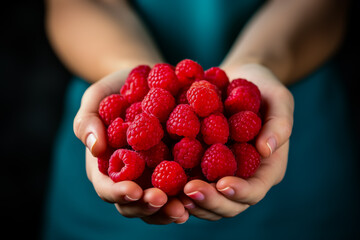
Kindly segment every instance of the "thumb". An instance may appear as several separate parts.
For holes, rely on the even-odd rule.
[[[126,78],[128,71],[118,71],[109,75],[95,83],[90,86],[85,92],[82,98],[81,103],[79,110],[74,119],[73,128],[75,135],[79,138],[95,157],[100,155],[101,153],[105,152],[107,146],[106,133],[106,129],[98,113],[98,108],[100,103],[105,97],[110,95],[114,93],[118,93]]]
[[[262,128],[256,140],[256,146],[260,154],[264,157],[269,157],[273,153],[288,140],[291,134],[293,125],[294,100],[292,95],[288,89],[284,88],[279,91],[274,92],[272,96],[264,98],[264,123]]]

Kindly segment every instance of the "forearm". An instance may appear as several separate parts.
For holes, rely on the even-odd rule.
[[[330,55],[334,53],[341,41],[344,30],[347,1],[330,1],[326,0],[312,1],[314,0],[284,1],[279,0],[277,1],[271,1],[264,5],[248,24],[244,30],[239,36],[223,63],[224,69],[231,69],[240,65],[248,63],[258,63],[267,67],[285,84],[290,84],[309,73],[327,59]]]
[[[94,82],[106,75],[122,68],[131,68],[139,64],[147,64],[151,65],[162,60],[161,56],[157,50],[155,45],[138,18],[126,1],[115,1],[109,0],[105,1],[75,0],[47,0],[47,30],[50,41],[58,55],[67,67],[73,72],[89,81]]]

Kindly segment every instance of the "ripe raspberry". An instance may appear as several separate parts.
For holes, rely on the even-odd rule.
[[[153,186],[160,189],[165,192],[169,196],[174,196],[181,192],[187,181],[187,176],[184,170],[177,162],[171,161],[162,161],[155,169],[152,175],[152,182]]]
[[[232,115],[238,112],[247,110],[256,113],[259,111],[260,107],[261,99],[257,93],[253,88],[244,86],[240,86],[233,89],[228,97],[225,101],[225,108],[227,112],[231,115]]]
[[[153,187],[151,181],[153,170],[145,166],[145,168],[141,176],[134,180],[134,182],[138,184],[143,190],[146,189],[151,188]]]
[[[107,137],[109,145],[114,148],[119,148],[123,147],[127,145],[127,140],[126,135],[127,129],[129,125],[130,124],[126,123],[119,117],[120,118],[117,118],[108,126],[107,131]]]
[[[242,78],[238,78],[231,81],[227,88],[227,95],[228,97],[234,88],[242,86],[249,87],[258,95],[258,96],[261,100],[261,94],[259,88],[253,83],[247,80]]]
[[[167,132],[171,135],[171,134],[175,135],[180,136],[195,138],[198,133],[199,133],[200,129],[200,122],[198,118],[194,112],[189,105],[185,104],[179,104],[181,105],[177,105],[170,115],[166,123]]]
[[[138,152],[143,158],[145,160],[146,164],[149,168],[155,168],[158,164],[164,160],[169,160],[170,158],[170,152],[168,147],[164,142],[160,141],[158,144],[151,148],[147,150],[143,150]]]
[[[229,79],[225,72],[226,71],[224,71],[218,67],[212,67],[204,72],[204,79],[208,81],[218,87],[218,89],[220,89],[222,93],[226,93],[227,88],[229,84]]]
[[[113,94],[106,97],[100,102],[99,107],[99,114],[105,125],[110,125],[110,123],[118,117],[124,117],[127,106],[128,108],[128,103],[124,97],[119,94]]]
[[[112,155],[109,161],[109,166],[108,173],[110,178],[115,182],[126,180],[133,180],[141,176],[144,170],[145,166],[145,162],[143,158],[136,152],[131,150],[123,149],[117,149]]]
[[[201,125],[201,132],[203,139],[206,144],[211,145],[216,143],[220,143],[224,144],[228,141],[229,133],[229,126],[226,118],[223,114],[219,113],[214,113],[207,117],[202,120]]]
[[[126,109],[125,117],[125,121],[128,122],[132,122],[137,114],[138,114],[142,113],[142,109],[141,102],[137,102],[132,104]]]
[[[175,70],[176,75],[182,87],[190,86],[195,80],[199,80],[203,79],[204,75],[204,72],[202,66],[196,62],[192,60],[188,59],[184,59],[177,64]]]
[[[149,73],[151,69],[149,66],[145,65],[140,65],[136,67],[129,73],[129,74],[123,86],[120,90],[120,94],[124,96],[127,101],[131,104],[142,100],[149,90],[147,79]]]
[[[110,158],[114,151],[114,149],[108,147],[106,151],[98,157],[98,168],[100,172],[106,175],[108,175],[109,161]]]
[[[161,125],[159,121],[156,117],[149,115],[146,113],[141,113],[136,115],[134,120],[128,128],[127,133],[127,141],[130,146],[136,151],[141,150],[147,150],[159,143],[164,135],[164,132]]]
[[[193,87],[204,87],[209,88],[213,90],[217,93],[220,98],[221,98],[222,94],[220,89],[215,85],[206,80],[198,80],[200,81],[196,81],[190,86]]]
[[[200,163],[204,150],[201,144],[198,140],[192,138],[188,138],[186,137],[174,145],[173,151],[174,161],[179,163],[183,168],[187,169],[192,168],[196,166]]]
[[[256,171],[260,164],[260,155],[254,146],[250,144],[246,143],[235,143],[231,148],[235,156],[236,162],[237,160],[237,170],[235,175],[237,176],[245,179],[250,177],[254,175]]]
[[[152,88],[144,98],[142,102],[142,107],[143,111],[149,114],[151,114],[158,118],[160,122],[166,122],[167,119],[172,110],[174,109],[175,105],[175,99],[171,94],[170,92],[164,89],[160,88]]]
[[[216,111],[220,111],[222,103],[221,99],[218,94],[215,90],[209,87],[203,86],[196,86],[196,83],[193,87],[193,84],[187,92],[187,99],[190,105],[197,115],[201,117],[205,117]]]
[[[176,75],[174,70],[171,65],[163,63],[159,63],[161,64],[156,64],[151,70],[148,76],[148,86],[151,88],[159,87],[169,91],[175,97],[180,87],[179,82]]]
[[[189,104],[186,97],[186,94],[189,88],[190,87],[186,87],[181,89],[180,90],[176,98],[176,103],[179,104]]]
[[[233,154],[230,149],[221,143],[217,143],[209,147],[205,152],[203,157],[201,161],[201,166],[204,176],[211,182],[216,181],[223,177],[228,176],[232,176],[235,174],[237,166],[235,158]]]
[[[261,119],[254,112],[250,111],[242,111],[231,116],[229,120],[230,136],[233,140],[240,142],[247,142],[255,138],[255,137],[259,132],[261,128]]]

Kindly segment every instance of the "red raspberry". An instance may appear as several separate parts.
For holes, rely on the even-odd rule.
[[[125,117],[125,121],[128,122],[132,122],[137,114],[138,114],[142,113],[142,109],[141,102],[137,102],[132,104],[126,109]]]
[[[119,117],[120,118],[116,118],[108,127],[107,130],[107,137],[109,145],[114,148],[119,148],[123,147],[127,145],[127,136],[126,138],[127,129],[129,125],[130,124],[126,123]]]
[[[189,88],[190,87],[184,87],[186,88],[182,88],[179,92],[176,98],[176,103],[179,104],[189,104],[186,97],[186,94]]]
[[[164,135],[164,132],[161,125],[159,121],[156,117],[149,115],[146,113],[141,113],[136,115],[134,120],[128,128],[127,133],[127,141],[130,146],[136,151],[141,150],[147,150],[159,143]]]
[[[260,155],[259,153],[253,145],[246,143],[235,143],[231,148],[235,156],[237,163],[237,167],[236,176],[246,179],[254,175],[256,171],[260,164]]]
[[[170,159],[170,153],[169,149],[165,143],[161,141],[158,144],[151,148],[147,150],[143,150],[138,152],[144,159],[146,163],[146,165],[150,168],[155,168],[161,161]]]
[[[195,86],[199,83],[195,83],[194,87],[193,84],[187,92],[187,99],[189,103],[192,108],[197,114],[197,115],[201,117],[205,117],[216,111],[219,111],[221,108],[222,102],[220,97],[217,92],[213,89],[209,87],[203,86]]]
[[[139,65],[130,72],[123,86],[120,90],[121,96],[122,94],[129,103],[134,103],[142,100],[149,90],[147,79],[149,73],[151,69],[149,66],[145,65]]]
[[[242,86],[249,87],[258,95],[258,96],[261,100],[261,95],[260,91],[257,86],[253,83],[247,80],[242,78],[238,78],[231,81],[227,88],[227,95],[228,97],[234,88]]]
[[[205,152],[203,157],[201,161],[201,165],[202,171],[205,177],[211,182],[216,181],[223,177],[228,176],[232,176],[235,174],[237,166],[235,158],[233,154],[230,149],[221,143],[217,143],[209,147]]]
[[[193,87],[204,87],[212,89],[217,93],[220,98],[221,98],[222,94],[219,88],[215,85],[206,80],[200,80],[195,82],[190,86]]]
[[[113,94],[106,97],[100,102],[99,107],[99,114],[105,125],[110,125],[110,123],[118,117],[122,117],[123,118],[125,114],[125,112],[128,106],[128,103],[124,97],[119,94]]]
[[[171,161],[162,161],[155,169],[152,175],[152,182],[153,186],[160,189],[165,192],[169,196],[174,196],[181,192],[187,181],[187,176],[184,170],[177,162]]]
[[[106,175],[108,175],[109,161],[110,158],[114,151],[114,149],[108,147],[106,151],[98,157],[98,168],[100,172]]]
[[[109,161],[109,165],[108,174],[111,179],[115,182],[126,180],[133,180],[141,176],[144,170],[145,166],[145,162],[143,158],[136,152],[131,150],[123,149],[117,149],[112,155]]]
[[[182,87],[190,86],[195,80],[199,80],[203,79],[204,75],[204,72],[202,66],[196,62],[192,60],[188,59],[184,59],[177,64],[175,70],[176,75]]]
[[[226,93],[226,90],[229,84],[229,79],[225,72],[226,71],[224,71],[218,67],[212,67],[204,72],[204,79],[208,81],[218,87],[218,89],[220,89],[222,93]]]
[[[148,86],[151,88],[159,87],[169,91],[175,97],[180,87],[179,82],[176,75],[174,70],[171,65],[163,63],[159,63],[161,64],[156,64],[151,70],[148,76]]]
[[[175,99],[171,94],[170,92],[164,89],[160,88],[152,88],[144,98],[142,102],[142,107],[143,111],[153,115],[158,118],[160,122],[166,122],[167,119],[169,115],[174,108],[175,106]]]
[[[231,116],[229,120],[230,136],[233,140],[240,142],[247,142],[255,138],[255,137],[259,132],[261,128],[261,120],[258,116],[258,115],[251,111],[242,111]]]
[[[200,129],[200,122],[198,118],[194,112],[189,105],[185,104],[179,104],[181,105],[177,105],[170,115],[166,123],[166,127],[169,134],[180,136],[195,138],[198,133],[199,133]]]
[[[224,144],[228,141],[229,133],[229,126],[226,117],[221,113],[214,113],[207,117],[202,120],[201,125],[201,132],[203,139],[206,144],[211,145],[216,143],[220,143]]]
[[[174,161],[179,163],[182,167],[186,169],[193,168],[199,164],[201,160],[204,150],[201,144],[198,140],[192,138],[188,138],[186,137],[174,145],[173,151]]]
[[[228,97],[225,101],[225,108],[227,112],[231,115],[232,115],[238,112],[247,110],[256,113],[260,110],[261,99],[255,90],[252,88],[244,86],[234,88]]]

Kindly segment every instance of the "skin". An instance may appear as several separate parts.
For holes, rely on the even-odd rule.
[[[86,169],[88,177],[99,196],[106,202],[113,203],[120,214],[130,218],[137,217],[150,224],[185,223],[191,214],[201,219],[214,220],[235,216],[262,200],[270,189],[284,178],[288,159],[289,143],[293,122],[294,100],[287,87],[315,69],[333,54],[341,42],[345,27],[347,1],[309,0],[297,0],[289,1],[275,0],[267,2],[255,15],[240,34],[220,67],[225,70],[230,79],[241,77],[253,82],[259,87],[263,97],[262,112],[265,120],[261,131],[256,140],[256,146],[262,157],[262,163],[255,175],[247,180],[235,177],[224,177],[214,184],[198,180],[187,183],[182,194],[178,197],[168,198],[164,192],[155,188],[143,190],[135,183],[131,181],[113,183],[111,179],[98,171],[96,157],[106,150],[105,128],[98,116],[98,105],[103,98],[112,93],[118,93],[130,70],[137,65],[146,64],[151,66],[159,62],[165,62],[153,41],[139,19],[126,1],[105,0],[101,1],[77,0],[47,0],[47,29],[50,41],[58,55],[70,70],[92,83],[83,96],[81,106],[74,120],[74,132],[86,147]]]

